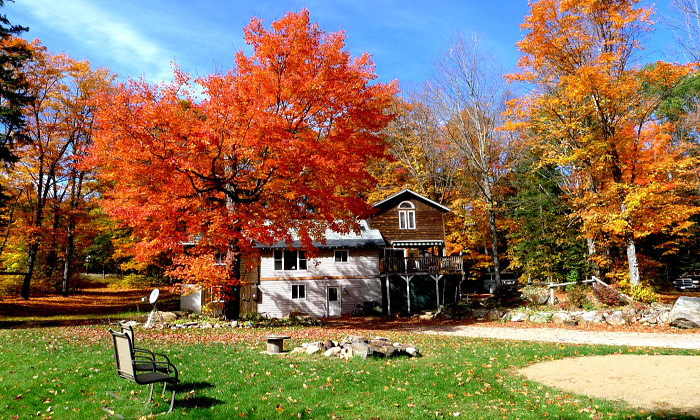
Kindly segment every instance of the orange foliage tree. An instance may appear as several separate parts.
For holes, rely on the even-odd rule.
[[[698,161],[688,151],[688,145],[671,136],[673,127],[656,119],[655,111],[665,96],[691,71],[690,67],[661,62],[645,67],[635,67],[633,63],[640,48],[639,39],[652,26],[650,10],[637,7],[638,0],[539,0],[531,3],[531,11],[523,25],[526,35],[518,45],[522,53],[519,73],[511,75],[512,79],[525,81],[537,87],[533,93],[517,101],[516,106],[525,132],[533,146],[542,151],[543,163],[554,165],[569,177],[568,187],[573,196],[574,216],[582,218],[584,235],[588,241],[590,255],[599,265],[610,267],[610,276],[617,280],[628,279],[633,286],[640,283],[637,243],[650,234],[680,232],[688,227],[690,216],[700,210],[685,198],[697,179]],[[615,260],[616,249],[626,253],[626,265]]]
[[[381,133],[392,119],[389,108],[398,89],[395,84],[374,83],[374,65],[367,53],[354,59],[345,49],[343,33],[326,33],[310,22],[308,11],[290,13],[267,28],[256,18],[245,29],[245,39],[254,54],[237,53],[233,70],[192,80],[177,69],[173,83],[157,86],[135,79],[119,86],[116,93],[100,95],[98,121],[100,131],[92,149],[90,163],[97,166],[100,178],[113,187],[106,194],[105,207],[110,214],[130,226],[139,242],[133,247],[137,257],[145,261],[165,252],[174,257],[177,266],[170,271],[186,281],[210,285],[232,285],[240,281],[241,257],[255,253],[254,243],[292,242],[292,231],[297,233],[305,248],[312,249],[312,239],[320,237],[327,227],[341,232],[355,228],[355,218],[368,210],[362,196],[375,184],[366,168],[368,160],[382,156],[385,146]],[[215,253],[226,255],[230,270],[223,272],[213,267]],[[193,244],[186,253],[183,244]]]
[[[52,54],[37,40],[28,45],[34,59],[25,68],[25,77],[32,100],[23,110],[26,117],[26,134],[28,141],[17,147],[16,152],[20,160],[7,175],[7,184],[14,197],[10,229],[7,234],[8,246],[3,255],[3,264],[20,266],[25,272],[21,293],[24,298],[29,298],[30,288],[41,253],[45,253],[45,277],[50,278],[58,271],[59,259],[63,261],[63,293],[68,294],[73,270],[76,234],[82,227],[80,221],[86,209],[89,176],[85,169],[79,168],[78,162],[91,140],[92,109],[90,103],[91,93],[98,88],[102,89],[110,83],[111,77],[106,69],[93,70],[87,62],[74,60],[64,54]]]

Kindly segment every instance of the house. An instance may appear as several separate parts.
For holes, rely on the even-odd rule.
[[[413,191],[405,189],[373,205],[375,212],[372,217],[360,222],[360,231],[343,234],[327,230],[324,243],[313,243],[320,250],[316,258],[308,258],[297,242],[290,247],[286,244],[259,245],[261,256],[257,269],[243,273],[240,300],[241,313],[256,312],[273,317],[286,317],[293,313],[301,313],[320,317],[350,314],[356,308],[365,306],[369,302],[376,302],[384,314],[411,313],[458,300],[460,295],[459,286],[463,276],[462,257],[445,257],[445,235],[444,216],[451,210]]]

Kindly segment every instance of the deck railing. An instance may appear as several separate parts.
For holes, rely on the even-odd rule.
[[[463,269],[462,257],[456,256],[452,257],[410,257],[406,258],[392,257],[385,257],[380,260],[380,273],[424,273],[439,274],[462,273]]]

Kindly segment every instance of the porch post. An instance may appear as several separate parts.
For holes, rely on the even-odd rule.
[[[413,275],[408,275],[404,276],[400,276],[406,281],[407,301],[407,310],[410,315],[411,312],[411,306],[410,285],[410,280],[415,276]]]
[[[440,305],[439,282],[439,281],[442,277],[442,275],[431,275],[431,279],[432,277],[435,282],[436,290],[437,309]],[[443,299],[443,304],[444,302],[444,297]]]
[[[389,315],[391,315],[391,307],[390,288],[390,279],[389,275],[386,275],[386,280],[387,300],[387,306],[388,304],[387,313]]]

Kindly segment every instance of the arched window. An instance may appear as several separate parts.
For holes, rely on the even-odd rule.
[[[408,201],[401,202],[398,207],[399,225],[399,229],[416,229],[415,207],[412,203]]]

